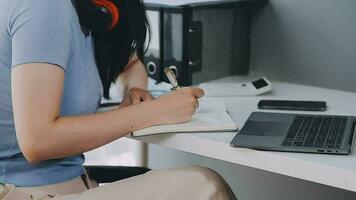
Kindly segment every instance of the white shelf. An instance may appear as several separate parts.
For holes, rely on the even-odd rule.
[[[163,6],[176,6],[195,5],[202,5],[213,4],[224,3],[228,3],[242,1],[247,1],[245,0],[144,0],[143,2],[145,3],[162,5]]]

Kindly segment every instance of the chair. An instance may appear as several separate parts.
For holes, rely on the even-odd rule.
[[[109,183],[124,179],[135,176],[143,174],[149,171],[150,171],[150,169],[145,167],[137,167],[117,166],[85,166],[85,168],[90,177],[94,179],[96,182],[101,183]]]

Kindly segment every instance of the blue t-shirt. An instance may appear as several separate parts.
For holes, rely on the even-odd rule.
[[[65,73],[64,91],[61,108],[61,116],[70,116],[87,114],[96,112],[102,96],[103,89],[95,62],[92,37],[86,37],[82,32],[76,12],[70,0],[0,0],[0,7],[0,183],[8,183],[20,186],[33,186],[57,183],[65,181],[81,175],[84,171],[82,165],[84,161],[84,156],[80,155],[66,158],[41,162],[37,164],[32,164],[27,161],[22,154],[17,141],[13,116],[13,111],[11,95],[11,71],[18,65],[28,63],[51,63],[63,69]]]

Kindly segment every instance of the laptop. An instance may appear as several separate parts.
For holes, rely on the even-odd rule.
[[[356,118],[351,116],[323,115],[292,114],[280,113],[253,112],[250,116],[245,124],[237,135],[233,139],[231,142],[231,146],[236,147],[264,150],[294,152],[316,153],[327,154],[350,154],[352,142],[355,131]]]

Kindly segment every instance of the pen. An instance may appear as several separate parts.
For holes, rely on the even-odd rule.
[[[171,67],[166,67],[164,70],[165,73],[169,81],[172,86],[172,90],[175,90],[180,88],[180,85],[179,87],[178,82],[176,78],[176,74],[174,73],[175,72],[173,71],[178,69],[174,66],[169,66]]]

